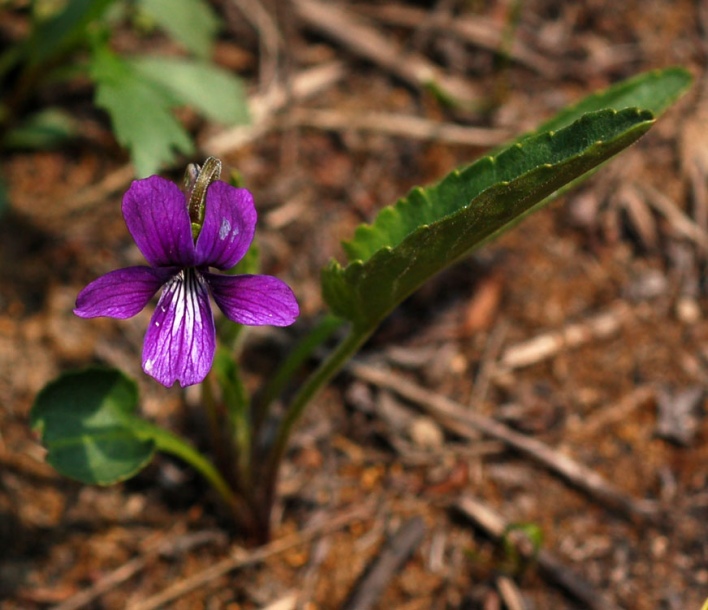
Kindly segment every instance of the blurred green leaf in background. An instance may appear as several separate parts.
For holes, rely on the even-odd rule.
[[[207,120],[224,125],[248,123],[247,95],[239,78],[211,61],[214,41],[220,27],[219,17],[205,0],[72,0],[68,2],[33,2],[29,16],[30,30],[24,39],[11,46],[0,55],[0,144],[7,147],[44,149],[58,146],[78,135],[77,123],[59,101],[47,107],[40,94],[51,86],[87,77],[94,86],[94,105],[107,112],[116,140],[129,151],[137,177],[145,177],[175,163],[178,155],[194,154],[192,137],[174,114],[176,108],[188,106]],[[137,23],[142,19],[175,39],[188,55],[168,57],[142,53],[120,54],[113,50],[112,37],[117,28]],[[137,35],[135,46],[142,49],[146,46]]]

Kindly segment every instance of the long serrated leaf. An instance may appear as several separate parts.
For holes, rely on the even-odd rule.
[[[37,396],[31,412],[31,426],[41,433],[42,440],[48,450],[47,461],[58,471],[66,476],[86,483],[106,485],[127,479],[143,468],[154,455],[156,445],[153,439],[139,433],[135,424],[140,421],[135,414],[138,396],[136,384],[116,369],[93,368],[82,371],[67,373],[46,386]]]
[[[606,109],[620,110],[631,107],[642,108],[651,112],[657,117],[690,86],[692,78],[690,73],[682,68],[669,68],[662,70],[650,71],[616,84],[603,91],[590,95],[579,102],[563,110],[536,130],[498,148],[489,154],[495,156],[516,144],[541,133],[558,130],[578,120],[587,113]],[[396,220],[391,220],[392,207],[384,208],[370,227],[364,226],[359,228],[353,240],[344,243],[344,247],[350,261],[358,259],[366,260],[379,247],[392,246],[400,242],[401,238],[417,228],[417,217],[408,214],[421,212],[408,205],[403,226]],[[381,238],[369,245],[372,233],[378,234]],[[464,167],[457,171],[464,172]],[[419,222],[427,222],[424,218]],[[439,184],[444,187],[443,181]]]
[[[535,134],[561,129],[582,117],[586,113],[609,108],[617,110],[633,107],[639,107],[650,111],[657,118],[673,103],[688,90],[694,77],[684,68],[673,67],[660,70],[649,71],[615,84],[604,90],[592,94],[561,111],[532,132],[521,136],[515,142],[521,142]],[[510,223],[488,237],[486,241],[491,241],[501,233],[514,227],[529,215],[546,205],[549,201],[540,201]],[[595,173],[591,171],[564,186],[551,196],[555,197],[573,188]],[[501,151],[505,147],[501,147],[489,154]]]
[[[215,36],[219,26],[219,20],[209,5],[202,0],[141,0],[140,4],[145,12],[149,15],[163,28],[190,51],[196,55],[204,59],[209,57]]]
[[[174,94],[157,83],[146,78],[127,62],[104,49],[98,49],[93,55],[90,67],[90,73],[96,84],[96,104],[109,113],[117,140],[129,150],[138,178],[154,174],[164,165],[170,164],[174,160],[175,150],[189,155],[194,148],[189,136],[170,109],[179,103]]]
[[[617,110],[634,107],[650,110],[657,118],[689,88],[692,82],[692,75],[685,68],[674,67],[642,73],[586,97],[579,102],[566,108],[538,127],[533,133],[557,130],[569,125],[587,113],[609,108]]]
[[[214,122],[225,124],[246,124],[249,120],[246,92],[240,80],[229,72],[207,62],[185,58],[159,57],[139,57],[130,61],[135,69],[148,80],[158,83],[164,88],[172,92],[180,104],[192,106]]]
[[[462,170],[456,170],[434,186],[415,189],[395,205],[382,211],[374,224],[358,228],[354,240],[344,245],[351,264],[344,268],[334,261],[323,272],[322,281],[324,298],[334,313],[352,322],[360,332],[373,328],[398,304],[431,276],[469,252],[554,191],[603,162],[633,142],[649,129],[654,119],[650,112],[633,109],[620,111],[607,110],[589,114],[560,131],[532,136],[493,157],[486,157]]]

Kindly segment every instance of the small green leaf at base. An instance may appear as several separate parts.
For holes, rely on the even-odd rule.
[[[133,477],[148,464],[155,452],[155,442],[150,436],[139,432],[142,421],[135,414],[138,398],[136,383],[117,370],[97,367],[64,374],[46,386],[37,397],[31,411],[31,424],[33,429],[39,432],[48,451],[47,461],[61,474],[85,483],[108,485]]]

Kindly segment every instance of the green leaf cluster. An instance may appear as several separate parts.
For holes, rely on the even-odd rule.
[[[11,48],[0,56],[0,128],[5,127],[1,142],[5,147],[44,148],[54,146],[77,134],[76,124],[64,110],[57,108],[41,108],[37,115],[21,116],[28,100],[43,85],[58,79],[70,79],[84,73],[95,83],[95,104],[108,113],[117,141],[128,149],[139,177],[147,176],[174,162],[176,154],[192,154],[192,139],[174,114],[174,108],[188,105],[212,122],[223,124],[248,123],[247,100],[241,81],[231,73],[216,66],[209,60],[220,23],[212,7],[204,0],[71,0],[57,10],[44,10],[42,2],[35,5],[32,30],[23,44]],[[149,27],[162,29],[175,38],[190,55],[181,57],[136,56],[128,57],[117,55],[110,48],[110,40],[115,22],[130,15],[135,15],[134,24],[149,22]]]

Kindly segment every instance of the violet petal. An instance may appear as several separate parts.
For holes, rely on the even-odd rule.
[[[182,387],[199,383],[204,380],[212,365],[215,351],[215,327],[206,284],[200,274],[192,268],[179,273],[166,286],[153,314],[145,338],[143,352],[143,370],[168,388],[178,381]]]
[[[78,317],[89,318],[103,316],[121,319],[132,317],[141,311],[160,287],[173,275],[179,270],[172,268],[154,269],[143,265],[115,270],[100,277],[88,284],[78,295],[74,312]]]
[[[173,183],[158,176],[152,176],[145,179],[134,181],[124,196],[122,208],[126,224],[138,247],[151,266],[175,266],[186,267],[194,265],[195,253],[190,218],[184,193]]]
[[[276,277],[264,275],[238,275],[234,276],[205,273],[204,276],[211,288],[214,299],[226,316],[231,320],[241,324],[257,326],[264,325],[287,326],[293,323],[299,314],[299,307],[296,299],[289,286]]]
[[[216,181],[207,188],[204,223],[196,243],[197,266],[211,266],[223,270],[232,268],[246,253],[254,237],[257,216],[251,193],[246,189],[233,187],[221,181]]]

